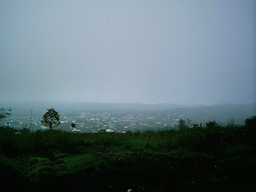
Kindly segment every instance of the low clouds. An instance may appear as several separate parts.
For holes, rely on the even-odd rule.
[[[65,2],[56,0],[49,2],[19,2],[1,1],[0,52],[0,100],[4,101],[25,100],[69,101],[98,102],[126,102],[194,104],[247,103],[255,102],[255,59],[253,55],[255,51],[254,40],[255,29],[252,24],[255,20],[255,1],[194,2],[182,1],[149,1],[145,2],[129,1],[87,1]]]

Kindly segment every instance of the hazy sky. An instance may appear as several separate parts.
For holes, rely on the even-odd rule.
[[[256,0],[250,0],[143,0],[139,1],[111,0],[102,1],[92,0],[58,0],[30,1],[0,0],[0,101],[29,100],[104,102],[118,102],[127,103],[131,102],[150,103],[204,104],[239,103],[250,103],[255,102],[256,80],[255,40]]]

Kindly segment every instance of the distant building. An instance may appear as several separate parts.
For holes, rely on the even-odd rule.
[[[71,131],[74,133],[80,133],[82,131],[80,130],[75,128]]]
[[[48,127],[46,127],[42,125],[42,126],[39,127],[42,129],[48,129]]]

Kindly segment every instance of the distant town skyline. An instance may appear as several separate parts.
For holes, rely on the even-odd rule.
[[[189,105],[206,104],[204,105],[255,103],[256,99],[255,21],[256,15],[256,1],[252,0],[239,1],[229,0],[207,1],[203,0],[193,1],[182,0],[158,1],[113,1],[86,0],[66,1],[55,0],[51,1],[14,1],[0,1],[0,102],[26,101],[31,102],[51,101],[56,102],[138,103],[156,104],[161,103],[171,103],[183,105]]]

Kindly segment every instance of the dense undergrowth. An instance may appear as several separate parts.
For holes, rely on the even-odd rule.
[[[255,117],[248,120],[245,126],[229,127],[223,127],[215,125],[203,128],[192,128],[181,130],[149,131],[143,132],[111,133],[107,132],[75,134],[58,130],[29,132],[23,132],[19,135],[15,134],[15,129],[0,127],[0,169],[3,183],[20,182],[20,185],[9,185],[17,189],[26,189],[30,191],[37,191],[45,189],[50,186],[57,189],[66,189],[79,190],[79,187],[90,188],[90,191],[126,191],[130,188],[134,191],[167,191],[171,188],[170,184],[181,189],[195,189],[199,190],[216,189],[224,189],[228,191],[250,191],[253,182],[250,173],[254,174],[256,170],[255,147],[256,132]]]

